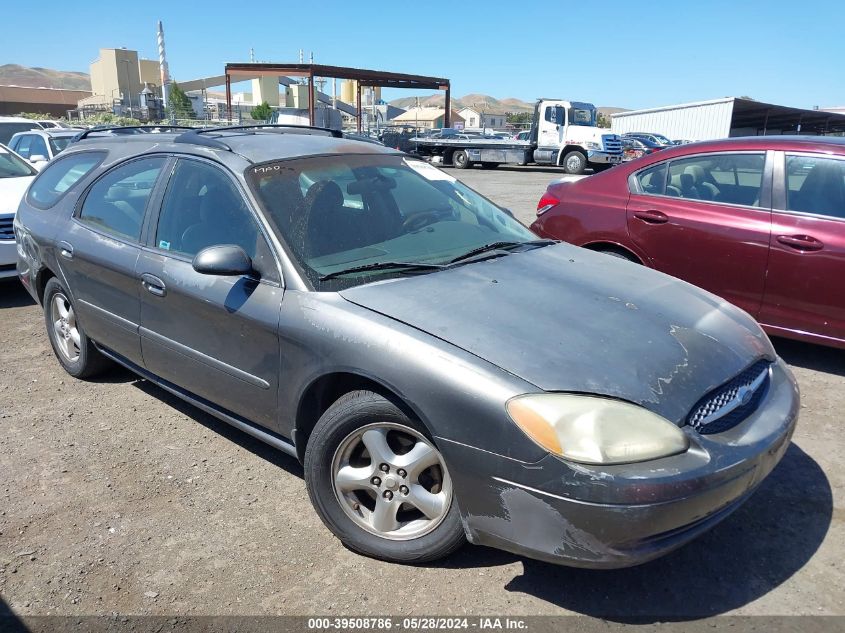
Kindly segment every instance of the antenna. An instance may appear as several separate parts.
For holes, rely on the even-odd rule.
[[[254,48],[250,47],[250,61],[251,63],[255,63],[255,59]]]

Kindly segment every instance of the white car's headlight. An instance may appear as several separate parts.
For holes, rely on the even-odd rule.
[[[689,446],[689,440],[682,430],[664,418],[636,405],[603,397],[567,394],[544,393],[514,397],[506,404],[509,415],[528,437],[548,451],[567,460],[587,464],[618,464],[644,461],[685,452]]]

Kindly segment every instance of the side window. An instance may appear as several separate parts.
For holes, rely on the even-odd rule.
[[[181,159],[177,164],[164,196],[156,230],[155,245],[159,249],[192,257],[206,247],[225,244],[233,244],[241,247],[253,261],[255,268],[263,278],[279,281],[276,264],[266,240],[260,230],[241,193],[228,176],[218,168],[196,160]]]
[[[46,209],[54,205],[69,189],[93,170],[102,160],[105,154],[98,152],[86,152],[68,156],[49,164],[30,187],[27,198],[28,202],[37,208]]]
[[[30,146],[30,157],[33,156],[40,155],[46,158],[49,158],[49,154],[45,140],[39,135],[32,135],[32,142]]]
[[[167,159],[163,157],[154,157],[129,162],[105,174],[92,186],[84,200],[79,217],[81,221],[107,233],[134,240],[139,240],[146,207],[157,178]]]
[[[19,155],[23,157],[28,159],[31,153],[30,151],[33,135],[27,134],[19,137],[18,146],[15,150]]]
[[[683,198],[749,206],[759,206],[761,194],[765,156],[762,152],[758,154],[710,154],[672,161],[669,166],[669,173],[666,194]]]
[[[641,193],[655,195],[662,195],[669,192],[665,192],[666,172],[666,163],[661,163],[650,167],[640,172],[636,176]]]
[[[845,161],[825,157],[786,155],[786,178],[787,210],[816,214],[845,219]]]

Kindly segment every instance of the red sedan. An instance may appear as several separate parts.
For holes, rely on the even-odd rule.
[[[770,334],[845,348],[845,137],[774,137],[768,136],[702,142],[670,148],[576,182],[552,183],[538,204],[538,217],[531,228],[538,234],[621,257],[665,272],[708,290],[750,312]]]

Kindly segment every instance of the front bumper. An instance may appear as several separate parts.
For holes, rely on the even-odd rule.
[[[756,411],[739,425],[723,433],[704,436],[685,426],[692,442],[689,451],[680,455],[634,464],[598,467],[567,463],[550,455],[531,465],[447,441],[438,442],[448,464],[462,464],[450,470],[468,540],[554,563],[581,567],[610,568],[633,566],[656,558],[678,548],[718,523],[741,505],[783,457],[794,430],[799,408],[798,387],[788,368],[779,360],[773,367],[770,388]]]
[[[17,276],[16,264],[17,260],[17,249],[14,240],[0,240],[0,279],[3,279]]]
[[[617,153],[611,153],[603,151],[593,150],[587,150],[587,159],[589,163],[604,164],[620,164],[622,161],[622,155]]]

